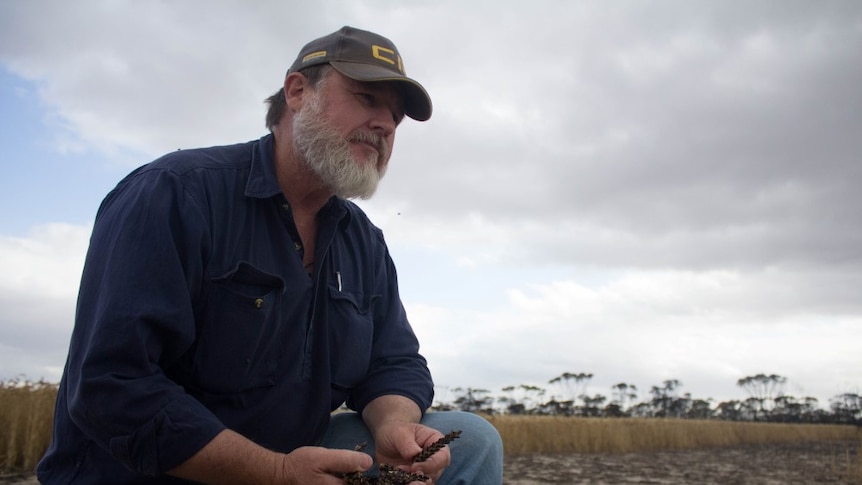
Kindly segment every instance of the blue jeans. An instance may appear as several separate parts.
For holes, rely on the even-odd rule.
[[[437,484],[442,485],[501,485],[503,470],[503,448],[502,441],[496,429],[484,419],[474,414],[457,411],[427,412],[420,423],[437,430],[444,434],[454,430],[462,430],[461,436],[449,444],[451,455],[451,464],[444,472]],[[374,456],[375,450],[370,432],[357,413],[340,413],[332,416],[329,426],[320,444],[325,447],[335,449],[353,449],[356,445],[364,442],[368,443],[362,451]]]

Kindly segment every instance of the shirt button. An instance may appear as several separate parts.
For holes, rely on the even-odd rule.
[[[261,298],[257,298],[254,302],[255,307],[259,309],[263,306],[264,300]]]
[[[282,203],[282,210],[287,211],[291,210],[290,209],[290,205],[288,203],[284,203],[283,205]]]
[[[302,250],[302,245],[300,243],[296,242],[295,241],[294,246],[295,250],[298,251]]]

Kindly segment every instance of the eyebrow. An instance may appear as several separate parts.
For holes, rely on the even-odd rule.
[[[397,111],[399,123],[406,115],[406,94],[399,81],[360,81],[349,78],[345,76],[345,78],[348,82],[348,86],[352,89],[359,90],[367,90],[375,94],[385,94],[394,93],[398,100]]]

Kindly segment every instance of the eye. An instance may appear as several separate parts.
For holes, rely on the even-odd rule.
[[[376,108],[380,106],[389,106],[389,102],[387,96],[372,92],[360,90],[356,90],[352,93],[359,101],[364,106],[371,108]],[[400,102],[397,106],[390,106],[390,109],[392,113],[392,118],[397,127],[405,116],[403,105],[402,107]]]
[[[356,92],[355,95],[362,103],[368,106],[373,106],[376,100],[376,98],[373,94],[365,92]]]

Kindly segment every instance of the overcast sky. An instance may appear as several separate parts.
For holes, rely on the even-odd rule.
[[[464,1],[460,0],[268,2],[224,1],[63,1],[8,0],[0,2],[0,378],[60,379],[72,326],[78,283],[94,215],[103,196],[130,170],[174,149],[248,141],[264,135],[264,101],[279,85],[302,44],[349,24],[390,37],[400,49],[408,74],[423,83],[434,101],[434,117],[424,124],[408,120],[400,126],[389,172],[374,200],[360,203],[385,234],[399,271],[402,296],[444,401],[456,387],[484,388],[496,394],[505,386],[527,384],[557,390],[547,382],[565,372],[594,374],[588,392],[610,396],[612,384],[636,384],[644,401],[651,386],[676,378],[694,398],[745,399],[737,379],[759,373],[785,375],[788,395],[817,397],[825,409],[831,396],[862,390],[862,3],[855,1]]]

